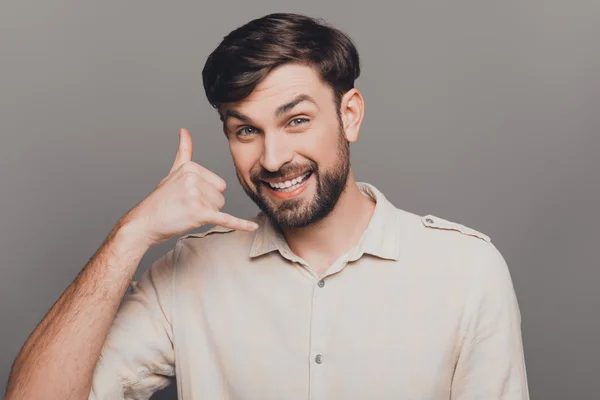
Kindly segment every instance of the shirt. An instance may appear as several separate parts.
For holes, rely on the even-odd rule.
[[[511,278],[505,261],[488,236],[460,224],[429,215],[422,217],[397,208],[377,189],[368,183],[357,183],[362,193],[376,202],[372,218],[357,244],[333,263],[322,277],[290,250],[284,238],[262,212],[255,217],[260,226],[254,233],[216,227],[204,233],[183,235],[167,253],[155,261],[132,286],[117,313],[96,366],[90,400],[127,399],[146,399],[176,379],[179,400],[216,399],[242,400],[407,399],[454,400],[529,399],[521,333],[521,317]]]

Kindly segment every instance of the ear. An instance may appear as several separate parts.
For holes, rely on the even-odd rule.
[[[364,114],[364,100],[359,91],[355,87],[344,94],[341,101],[340,108],[340,114],[346,138],[350,142],[357,142],[359,133]]]

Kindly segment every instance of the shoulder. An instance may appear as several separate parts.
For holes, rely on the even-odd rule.
[[[418,253],[418,256],[436,265],[454,266],[460,269],[482,268],[481,265],[495,265],[491,268],[503,268],[504,260],[488,235],[469,226],[430,214],[423,216],[400,210],[401,246],[411,253]]]
[[[434,248],[438,245],[446,244],[453,247],[463,244],[467,245],[472,244],[480,244],[485,243],[490,244],[491,240],[489,236],[477,230],[457,222],[455,222],[430,214],[423,216],[400,209],[396,208],[398,217],[397,222],[405,240],[411,238],[415,239],[410,242],[416,241],[418,243],[427,242],[427,245]]]
[[[467,271],[482,279],[510,279],[508,267],[503,256],[491,240],[490,236],[460,223],[451,221],[430,214],[419,217],[423,234],[424,242],[429,244],[431,249],[438,252],[442,257],[455,262]]]
[[[421,241],[431,249],[436,251],[441,255],[448,257],[452,256],[456,260],[471,261],[494,258],[493,254],[497,251],[491,240],[490,236],[463,224],[445,219],[431,214],[419,217],[419,226]]]
[[[175,250],[173,258],[173,268],[177,276],[176,285],[188,284],[184,282],[194,282],[209,271],[214,271],[223,266],[229,267],[246,265],[255,237],[255,233],[237,230],[220,226],[215,226],[205,231],[194,233],[188,233],[178,238],[175,245]]]

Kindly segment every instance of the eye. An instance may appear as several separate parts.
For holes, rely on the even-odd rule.
[[[297,126],[308,122],[310,121],[306,118],[295,118],[291,120],[290,123],[291,126]]]
[[[236,135],[241,136],[248,136],[254,133],[256,133],[255,130],[255,128],[248,126],[244,127],[243,127],[237,131],[236,130]],[[253,130],[255,131],[250,131]]]

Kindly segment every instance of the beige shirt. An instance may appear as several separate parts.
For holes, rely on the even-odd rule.
[[[90,399],[146,399],[176,379],[179,399],[281,400],[396,399],[464,400],[477,399],[529,399],[522,345],[519,308],[506,262],[487,236],[466,227],[430,215],[423,217],[395,208],[373,185],[358,183],[363,194],[377,201],[373,217],[357,245],[332,264],[322,280],[301,257],[296,256],[262,213],[255,217],[260,226],[256,232],[233,231],[219,226],[203,234],[189,234],[178,239],[174,248],[158,259],[133,285],[119,310],[98,361]]]

